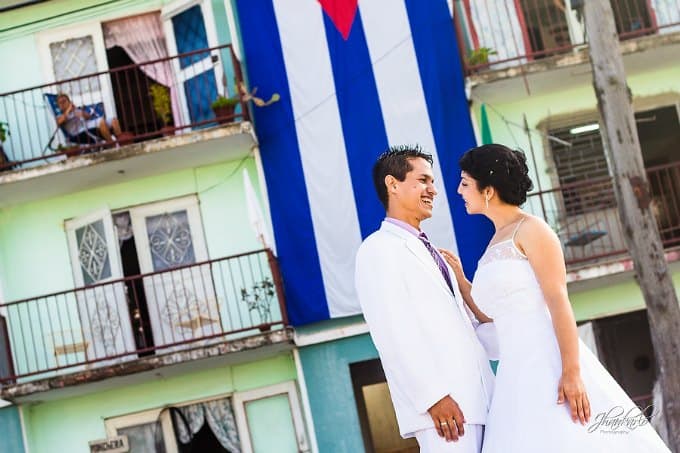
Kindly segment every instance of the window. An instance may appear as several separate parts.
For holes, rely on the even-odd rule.
[[[235,393],[234,398],[234,407],[243,453],[276,451],[278,453],[288,453],[309,452],[310,448],[307,439],[295,383],[289,382],[245,392]]]
[[[606,180],[598,184],[585,184],[586,182],[607,177],[609,173],[602,141],[596,121],[550,130],[550,134],[572,144],[570,147],[556,142],[551,142],[552,154],[560,186],[564,187],[562,193],[565,212],[568,217],[614,207],[616,204],[610,180]]]
[[[572,144],[568,146],[552,141],[550,145],[559,186],[563,188],[562,192],[565,214],[569,217],[614,207],[616,204],[611,181],[607,179],[609,173],[603,144],[596,117],[592,116],[589,120],[550,129],[549,134]],[[676,105],[637,112],[635,116],[644,161],[646,168],[677,162],[680,158],[674,147],[680,142],[680,124]],[[658,197],[665,193],[672,193],[674,182],[671,180],[657,187],[656,178],[650,177],[653,194]],[[598,178],[601,182],[595,184],[591,183]]]
[[[93,40],[92,36],[85,36],[77,38],[73,38],[61,41],[49,43],[49,46],[55,80],[65,80],[82,76],[94,73],[98,71]],[[70,95],[75,96],[87,91],[99,91],[99,79],[95,77],[91,78],[85,79],[78,83],[74,83],[69,86]]]
[[[170,407],[155,409],[138,413],[106,419],[105,426],[108,438],[127,434],[131,453],[182,453],[192,451],[220,453],[254,453],[274,451],[278,453],[310,452],[302,419],[295,383],[292,381],[244,392],[238,392],[229,397],[189,402]]]
[[[550,55],[550,51],[557,49],[563,49],[571,45],[566,13],[566,9],[563,4],[556,2],[539,2],[523,0],[520,2],[521,8],[521,13],[526,24],[526,32],[525,39],[528,39],[531,52],[535,54],[535,58],[539,58]]]

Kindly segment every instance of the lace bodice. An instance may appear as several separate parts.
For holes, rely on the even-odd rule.
[[[512,238],[490,245],[481,258],[478,265],[482,266],[496,260],[503,260],[512,259],[527,260],[526,256],[515,246]]]
[[[472,293],[473,298],[483,312],[495,319],[508,315],[546,309],[542,292],[533,270],[527,258],[517,247],[512,239],[495,243],[489,247],[480,260],[473,280]]]

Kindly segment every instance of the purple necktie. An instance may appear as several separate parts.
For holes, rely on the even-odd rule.
[[[441,256],[437,252],[429,241],[425,233],[422,231],[418,237],[423,243],[434,260],[438,267],[443,277],[451,291],[453,293],[452,283],[451,282],[449,273],[445,263]]]

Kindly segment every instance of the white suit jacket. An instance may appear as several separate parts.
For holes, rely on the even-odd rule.
[[[418,430],[433,428],[433,422],[427,410],[444,396],[449,395],[458,403],[468,424],[485,424],[493,388],[494,377],[485,352],[476,335],[452,271],[449,269],[455,294],[451,292],[434,260],[420,240],[404,229],[388,222],[383,222],[380,229],[363,242],[356,257],[355,280],[359,300],[373,340],[378,350],[387,380],[402,437],[410,437]]]

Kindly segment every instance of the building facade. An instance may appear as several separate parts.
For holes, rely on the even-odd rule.
[[[126,438],[132,452],[185,452],[189,444],[203,451],[416,452],[416,443],[399,437],[384,375],[354,294],[354,256],[361,241],[378,227],[385,213],[374,194],[369,170],[378,155],[392,144],[419,144],[434,156],[439,192],[433,218],[422,226],[436,244],[458,251],[470,278],[492,230],[487,221],[467,216],[457,192],[459,155],[476,143],[492,140],[525,150],[535,186],[524,208],[546,220],[556,230],[565,250],[571,300],[583,337],[622,386],[642,405],[649,403],[656,374],[645,308],[623,241],[598,125],[582,19],[576,1],[470,1],[337,2],[252,0],[93,0],[86,2],[33,2],[0,11],[0,58],[10,62],[0,82],[0,260],[0,399],[0,433],[7,452],[88,451],[90,442]],[[679,107],[680,4],[675,0],[612,0],[662,238],[675,283],[680,285]],[[75,133],[57,123],[62,114],[57,97],[63,93],[86,114]],[[117,140],[106,141],[102,121]]]
[[[1,409],[2,452],[90,451],[90,443],[127,440],[131,451],[310,451],[310,445],[301,405],[298,367],[277,260],[266,240],[269,220],[256,209],[267,202],[258,146],[247,104],[235,94],[243,80],[232,6],[229,1],[171,1],[17,2],[0,13],[0,56],[5,62],[0,90],[3,129],[0,177],[0,321],[2,333],[1,398],[10,404]],[[212,109],[218,98],[228,112]],[[64,114],[72,123],[59,124]]]

